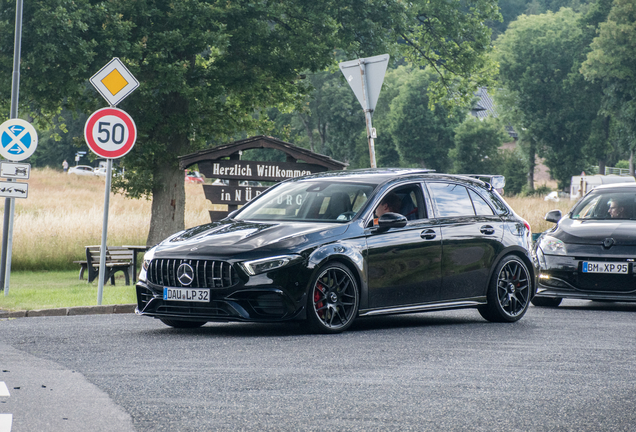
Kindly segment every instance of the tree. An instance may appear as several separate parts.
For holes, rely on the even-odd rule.
[[[636,25],[636,9],[632,0],[614,0],[606,21],[600,24],[598,34],[591,44],[591,51],[582,65],[580,70],[587,80],[602,83],[604,95],[603,102],[603,112],[614,117],[623,133],[628,136],[630,154],[630,160],[633,160],[633,153],[636,146]],[[633,163],[630,167],[630,173],[634,175]]]
[[[579,24],[579,15],[568,9],[562,9],[558,12],[532,16],[522,16],[510,25],[508,29],[496,42],[496,57],[500,64],[500,81],[506,90],[498,95],[497,101],[503,108],[500,114],[520,132],[520,139],[530,145],[528,158],[530,170],[534,170],[534,146],[545,159],[552,176],[558,181],[560,189],[569,186],[570,177],[586,168],[588,161],[582,150],[590,135],[590,129],[600,107],[600,95],[578,72],[581,54],[585,52],[585,36]]]
[[[526,182],[526,177],[525,173],[527,172],[526,163],[526,159],[519,148],[516,148],[512,150],[500,150],[499,156],[501,163],[501,168],[500,173],[505,176],[505,188],[504,190],[506,195],[515,195],[521,193]]]
[[[22,50],[21,113],[29,109],[37,122],[62,107],[89,112],[105,105],[86,81],[114,56],[119,56],[142,85],[119,106],[134,117],[139,132],[137,145],[123,160],[127,175],[114,181],[113,186],[134,197],[152,196],[152,213],[147,244],[152,245],[184,227],[185,194],[182,174],[175,157],[223,142],[236,133],[267,129],[264,117],[254,114],[274,106],[298,106],[310,87],[298,76],[304,71],[320,71],[333,62],[333,49],[340,48],[355,57],[402,52],[421,64],[430,63],[443,78],[438,83],[436,96],[448,95],[462,99],[490,76],[488,70],[491,64],[485,56],[489,49],[490,29],[482,25],[485,20],[498,19],[496,0],[471,0],[466,3],[442,0],[406,2],[343,0],[264,2],[223,2],[216,0],[111,0],[107,2],[84,0],[41,0],[25,3]],[[10,87],[14,2],[3,2],[0,6],[0,89],[6,95]]]
[[[505,129],[497,119],[488,117],[482,120],[472,116],[467,116],[465,120],[455,128],[454,140],[456,146],[449,151],[449,157],[452,161],[454,173],[477,174],[498,174],[501,167],[498,152],[501,145],[511,139]]]
[[[447,109],[444,105],[433,105],[433,109],[429,109],[430,99],[426,90],[437,77],[433,71],[414,68],[401,67],[398,72],[407,74],[398,94],[391,102],[387,122],[387,131],[392,137],[397,149],[402,165],[434,169],[438,171],[446,171],[449,166],[448,152],[453,146],[454,129],[463,120],[466,113],[466,109],[456,108]]]

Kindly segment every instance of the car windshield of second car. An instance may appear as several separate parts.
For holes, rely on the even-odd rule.
[[[572,211],[571,219],[634,219],[634,209],[636,202],[636,194],[633,192],[611,192],[607,192],[591,193],[582,199],[575,207]]]
[[[248,206],[236,218],[240,220],[279,220],[317,222],[346,222],[351,220],[364,205],[377,185],[348,182],[324,181],[300,181],[282,184]]]

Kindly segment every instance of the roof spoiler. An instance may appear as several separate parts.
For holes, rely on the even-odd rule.
[[[495,189],[503,189],[505,186],[505,177],[502,175],[490,175],[468,174],[462,174],[462,175],[478,179],[488,183]]]

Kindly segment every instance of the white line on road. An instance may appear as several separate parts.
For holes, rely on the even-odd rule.
[[[11,432],[12,420],[12,414],[0,414],[0,432]]]
[[[12,422],[12,414],[0,414],[0,432],[11,432]],[[9,397],[10,395],[9,391],[5,383],[6,382],[0,382],[0,397]]]
[[[7,387],[5,383],[6,382],[0,382],[0,397],[9,397],[10,395]]]

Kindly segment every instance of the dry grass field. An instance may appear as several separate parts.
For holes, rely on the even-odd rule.
[[[75,269],[79,267],[72,261],[85,259],[85,246],[101,244],[104,204],[105,180],[101,177],[71,175],[48,169],[33,169],[29,181],[28,199],[16,199],[14,222],[12,270],[34,270]],[[144,199],[137,200],[111,193],[108,223],[108,245],[145,245],[151,213],[151,201]],[[209,222],[208,210],[212,206],[205,198],[200,185],[186,184],[186,226],[193,226]],[[4,200],[0,200],[0,208],[4,208]]]
[[[33,169],[29,182],[29,195],[27,199],[16,199],[13,241],[12,270],[74,270],[79,267],[72,261],[84,259],[85,245],[97,245],[101,243],[104,195],[104,178],[70,175],[51,169]],[[111,194],[108,225],[108,245],[136,244],[145,245],[151,212],[151,201],[143,199],[139,200],[129,199],[119,194]],[[552,224],[545,222],[543,217],[547,211],[557,208],[567,211],[572,204],[569,200],[558,203],[546,202],[541,198],[521,198],[511,197],[506,199],[517,213],[530,223],[535,233],[548,229]],[[201,185],[186,184],[186,226],[189,227],[209,222],[208,210],[213,209],[212,204],[205,199]],[[4,200],[0,200],[0,209],[4,204]]]

